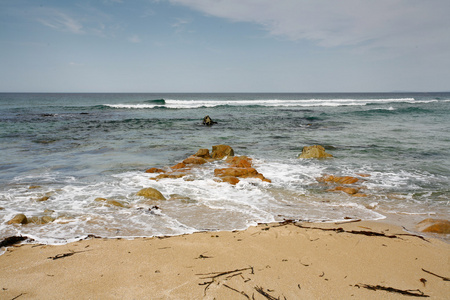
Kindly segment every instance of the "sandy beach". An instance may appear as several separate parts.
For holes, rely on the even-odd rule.
[[[341,299],[399,299],[411,297],[430,297],[434,299],[448,299],[450,292],[450,244],[431,237],[422,237],[406,231],[399,227],[379,222],[363,222],[337,223],[290,223],[262,224],[244,231],[224,232],[206,232],[163,238],[138,238],[133,240],[93,238],[59,246],[26,244],[7,248],[6,253],[0,256],[0,299],[6,299]]]

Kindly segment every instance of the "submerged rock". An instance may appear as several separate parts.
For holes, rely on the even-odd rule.
[[[121,202],[116,200],[103,198],[97,198],[93,201],[101,202],[105,202],[106,204],[118,207],[127,207]]]
[[[450,221],[442,219],[437,219],[429,218],[422,221],[417,224],[417,228],[422,232],[438,233],[445,234],[450,234]]]
[[[7,222],[8,225],[13,224],[27,224],[28,222],[28,221],[27,217],[23,214],[16,214],[12,219]]]
[[[171,167],[172,170],[182,169],[186,168],[186,165],[183,163],[181,162]]]
[[[329,175],[325,175],[322,177],[316,179],[320,182],[333,182],[339,184],[353,184],[359,181],[359,179],[355,177],[349,176],[339,176]]]
[[[191,164],[203,164],[207,163],[207,160],[201,157],[195,156],[191,156],[187,158],[181,162],[186,165]]]
[[[177,179],[183,177],[187,175],[186,173],[181,173],[176,172],[172,173],[167,173],[161,174],[153,178],[150,178],[150,180],[154,180],[158,181],[162,179]]]
[[[153,167],[154,168],[151,168],[145,171],[147,173],[162,173],[166,172],[162,169]]]
[[[220,178],[222,182],[226,182],[230,184],[235,185],[241,181],[236,177],[232,176],[222,176],[224,177],[220,177]]]
[[[28,218],[28,224],[31,223],[39,225],[46,224],[54,221],[56,219],[50,216],[44,216],[40,217],[36,216],[32,216],[34,217]]]
[[[319,145],[314,145],[312,146],[307,146],[303,147],[302,152],[299,156],[298,158],[329,158],[334,157],[330,154],[325,152],[325,148],[323,146]]]
[[[135,195],[140,196],[150,199],[155,200],[166,200],[166,199],[162,194],[162,193],[157,190],[153,188],[145,188],[143,189],[142,189]]]

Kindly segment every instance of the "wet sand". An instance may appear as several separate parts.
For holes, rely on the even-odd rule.
[[[8,248],[0,258],[0,299],[245,299],[404,299],[419,296],[435,299],[450,299],[450,244],[431,237],[422,238],[399,227],[380,222],[363,222],[340,224],[290,223],[263,224],[243,231],[227,232],[205,232],[165,238],[138,238],[133,240],[93,238],[59,246],[26,244]]]

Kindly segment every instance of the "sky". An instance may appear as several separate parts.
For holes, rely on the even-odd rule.
[[[44,0],[0,0],[0,92],[281,92],[335,92],[450,91],[450,0],[202,0],[82,0],[78,1]]]

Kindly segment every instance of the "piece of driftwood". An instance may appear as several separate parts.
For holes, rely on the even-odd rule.
[[[75,254],[75,252],[68,252],[70,253],[65,253],[54,255],[56,256],[48,257],[48,259],[57,260],[55,259],[60,259],[62,258],[71,256]]]
[[[26,294],[27,293],[22,293],[12,298],[11,300],[13,300],[17,299],[22,296]]]
[[[19,243],[25,240],[28,240],[33,241],[33,239],[29,239],[28,237],[24,236],[12,236],[6,238],[0,242],[0,248],[3,247],[8,247]]]
[[[378,291],[376,290],[381,290],[394,293],[397,293],[409,296],[418,297],[429,297],[431,296],[425,294],[421,291],[419,289],[413,290],[403,290],[390,287],[387,287],[378,285],[358,284],[354,286],[359,288],[362,287],[371,290]]]
[[[204,293],[206,296],[206,292],[209,287],[212,283],[216,282],[217,279],[225,275],[230,275],[225,278],[225,280],[227,280],[235,276],[241,275],[243,271],[250,270],[252,275],[253,273],[254,275],[254,269],[250,265],[250,267],[239,269],[229,271],[219,272],[215,272],[203,274],[195,274],[198,276],[205,276],[200,278],[201,279],[209,279],[209,281],[206,281],[202,283],[199,283],[199,285],[205,285]]]
[[[58,254],[54,256],[50,257],[47,258],[50,259],[54,260],[63,258],[71,256],[77,253],[87,252],[88,251],[92,251],[90,250],[87,250],[83,251],[73,251],[71,252]]]
[[[248,299],[250,299],[250,298],[244,291],[240,291],[231,287],[226,284],[223,284],[223,286],[227,287],[227,288],[232,290],[244,296]]]
[[[275,297],[266,292],[265,292],[263,288],[258,286],[255,286],[255,289],[256,291],[267,299],[272,300],[280,300],[279,298],[275,298]]]
[[[422,268],[422,272],[423,271],[427,273],[435,276],[444,280],[445,281],[450,281],[450,278],[442,276],[426,270]]]

